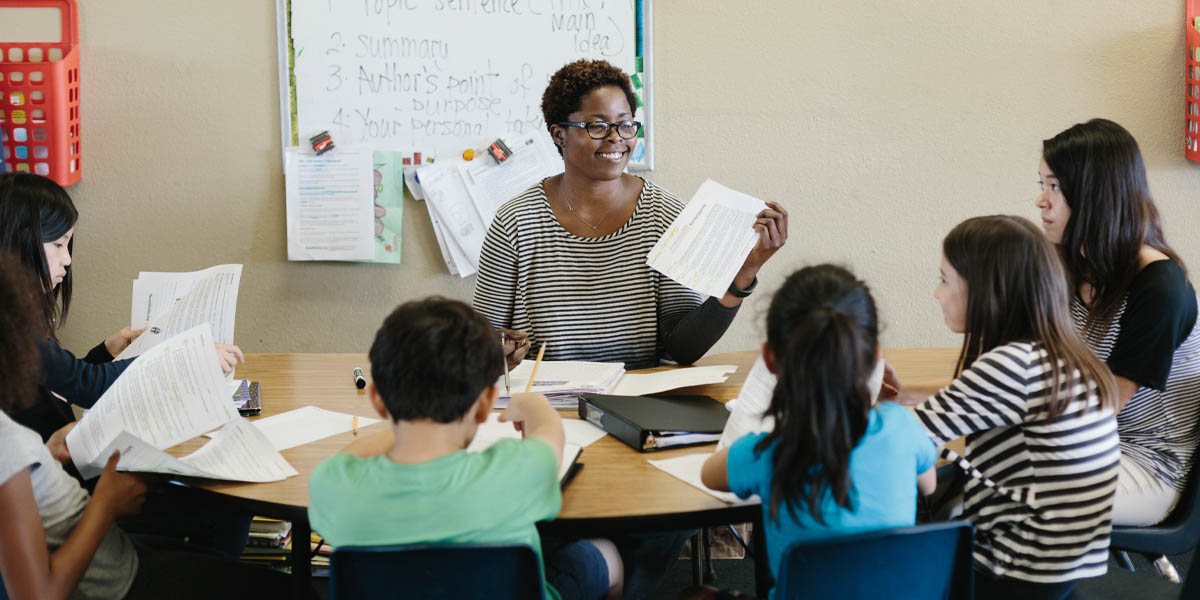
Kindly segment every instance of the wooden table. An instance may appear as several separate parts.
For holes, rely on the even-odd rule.
[[[572,535],[601,535],[616,532],[687,529],[719,524],[754,521],[759,518],[758,506],[730,506],[650,465],[646,460],[713,451],[711,446],[661,451],[650,454],[638,453],[609,435],[587,447],[580,460],[585,466],[564,491],[562,509],[557,520],[540,525],[541,531]],[[362,416],[374,416],[364,391],[355,388],[351,370],[360,366],[369,375],[369,363],[363,354],[248,354],[246,363],[238,367],[236,376],[262,382],[263,417],[310,405]],[[202,480],[185,480],[186,493],[200,494],[233,510],[289,520],[293,523],[292,563],[297,597],[305,597],[310,584],[309,550],[304,543],[311,531],[307,518],[308,478],[319,462],[333,455],[356,438],[349,432],[283,451],[283,456],[300,474],[278,482],[252,484]],[[949,381],[958,349],[898,349],[885,352],[885,357],[896,369],[907,390],[934,391]],[[724,402],[736,397],[757,353],[748,351],[705,356],[696,365],[737,365],[737,371],[721,384],[684,388],[672,394],[705,394]],[[181,455],[203,446],[204,440],[198,438],[171,449],[172,454]],[[359,437],[385,431],[390,423],[385,421],[359,429]],[[759,573],[769,573],[764,560],[755,565]],[[576,414],[564,411],[564,418],[577,418]]]

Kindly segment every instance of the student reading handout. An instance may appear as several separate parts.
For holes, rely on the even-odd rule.
[[[59,345],[53,333],[63,324],[71,304],[73,284],[72,249],[79,215],[71,199],[63,188],[49,178],[27,173],[2,173],[0,177],[0,250],[14,253],[31,275],[40,310],[36,318],[47,324],[47,335],[37,348],[42,362],[36,401],[14,414],[15,421],[38,432],[44,440],[51,440],[57,454],[64,450],[62,429],[75,420],[71,407],[53,396],[83,408],[90,408],[129,364],[129,360],[113,360],[142,332],[126,327],[111,336],[80,359]],[[231,371],[236,363],[245,360],[238,346],[218,344],[214,348],[225,372]]]

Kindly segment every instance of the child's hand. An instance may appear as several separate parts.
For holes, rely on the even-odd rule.
[[[244,355],[239,347],[235,345],[216,343],[214,345],[221,367],[223,373],[227,374],[233,371],[237,363],[245,363]]]
[[[73,429],[77,422],[72,422],[54,432],[46,442],[46,446],[55,460],[66,466],[71,460],[70,452],[66,444],[66,435]]]
[[[139,513],[145,500],[147,486],[141,477],[133,474],[120,472],[116,470],[120,455],[120,451],[114,451],[109,458],[92,494],[92,502],[98,503],[114,519]]]
[[[106,349],[111,356],[115,358],[138,337],[146,330],[144,329],[132,330],[128,325],[106,339],[104,343]]]
[[[514,393],[506,409],[500,416],[498,421],[505,422],[512,422],[517,431],[524,433],[525,429],[524,424],[527,419],[538,412],[550,407],[548,399],[544,395],[528,393]]]

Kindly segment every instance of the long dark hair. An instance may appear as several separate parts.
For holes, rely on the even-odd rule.
[[[806,506],[818,523],[825,523],[820,510],[824,494],[829,492],[838,505],[853,510],[851,495],[853,487],[849,471],[851,453],[866,431],[872,400],[867,381],[877,361],[878,329],[875,303],[866,285],[842,267],[827,264],[803,268],[792,274],[774,296],[767,315],[767,345],[774,356],[778,380],[767,412],[775,419],[775,428],[754,447],[759,454],[775,443],[770,510],[770,518],[778,520],[778,508],[783,502],[794,519],[797,507]]]
[[[1089,284],[1094,292],[1084,330],[1086,336],[1095,326],[1107,327],[1115,315],[1132,281],[1140,269],[1139,253],[1143,245],[1149,245],[1173,259],[1183,268],[1183,262],[1165,240],[1158,212],[1152,199],[1142,157],[1137,143],[1131,134],[1117,123],[1103,119],[1093,119],[1085,123],[1077,124],[1043,142],[1043,158],[1058,180],[1071,214],[1063,232],[1060,251],[1074,294],[1078,294],[1082,284]]]
[[[0,410],[7,412],[23,408],[33,401],[40,362],[36,344],[46,333],[45,324],[38,319],[35,296],[35,284],[27,271],[14,255],[0,250],[0,349]]]
[[[1108,370],[1084,344],[1069,320],[1069,298],[1065,274],[1054,245],[1033,223],[1021,217],[998,215],[968,219],[954,228],[943,240],[943,253],[949,263],[966,282],[967,296],[964,338],[955,373],[956,378],[981,355],[998,346],[1012,342],[1037,342],[1045,352],[1044,362],[1050,374],[1050,390],[1073,390],[1075,384],[1095,385],[1103,407],[1114,407],[1116,402],[1115,382]],[[1047,419],[1062,414],[1073,399],[1073,393],[1057,393],[1046,403]]]
[[[78,219],[78,212],[65,190],[51,179],[33,173],[0,173],[0,250],[14,254],[41,286],[40,308],[51,335],[65,319],[69,309],[73,284],[72,269],[68,266],[63,281],[55,288],[45,257],[44,244],[58,239],[74,226]],[[68,244],[68,251],[73,253],[74,237]]]

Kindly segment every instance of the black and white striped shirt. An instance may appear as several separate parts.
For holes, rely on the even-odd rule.
[[[645,263],[647,254],[682,210],[684,203],[646,179],[633,214],[617,231],[603,237],[587,238],[571,234],[560,225],[551,208],[541,182],[499,208],[484,241],[473,304],[496,327],[510,328],[530,334],[534,349],[547,340],[546,360],[582,360],[625,363],[627,369],[655,366],[662,357],[688,364],[703,355],[729,326],[738,308],[726,308],[712,298],[702,303],[701,295],[660,274]]]
[[[1139,388],[1117,416],[1122,453],[1163,481],[1182,491],[1200,438],[1200,327],[1196,327],[1198,299],[1182,270],[1173,260],[1151,262],[1137,275],[1117,312],[1107,327],[1094,328],[1084,340],[1097,356],[1108,364],[1114,374],[1136,382]],[[1072,304],[1072,317],[1078,330],[1082,330],[1089,312],[1077,297]]]
[[[970,476],[963,493],[963,517],[976,526],[975,562],[996,575],[1038,583],[1056,583],[1105,574],[1112,508],[1120,456],[1116,422],[1111,410],[1101,409],[1094,387],[1076,383],[1070,391],[1072,400],[1062,415],[1048,420],[1042,410],[1048,399],[1049,373],[1040,344],[1014,341],[986,352],[948,386],[916,408],[916,414],[938,445],[966,435],[965,458],[943,449],[943,457],[955,461]]]

